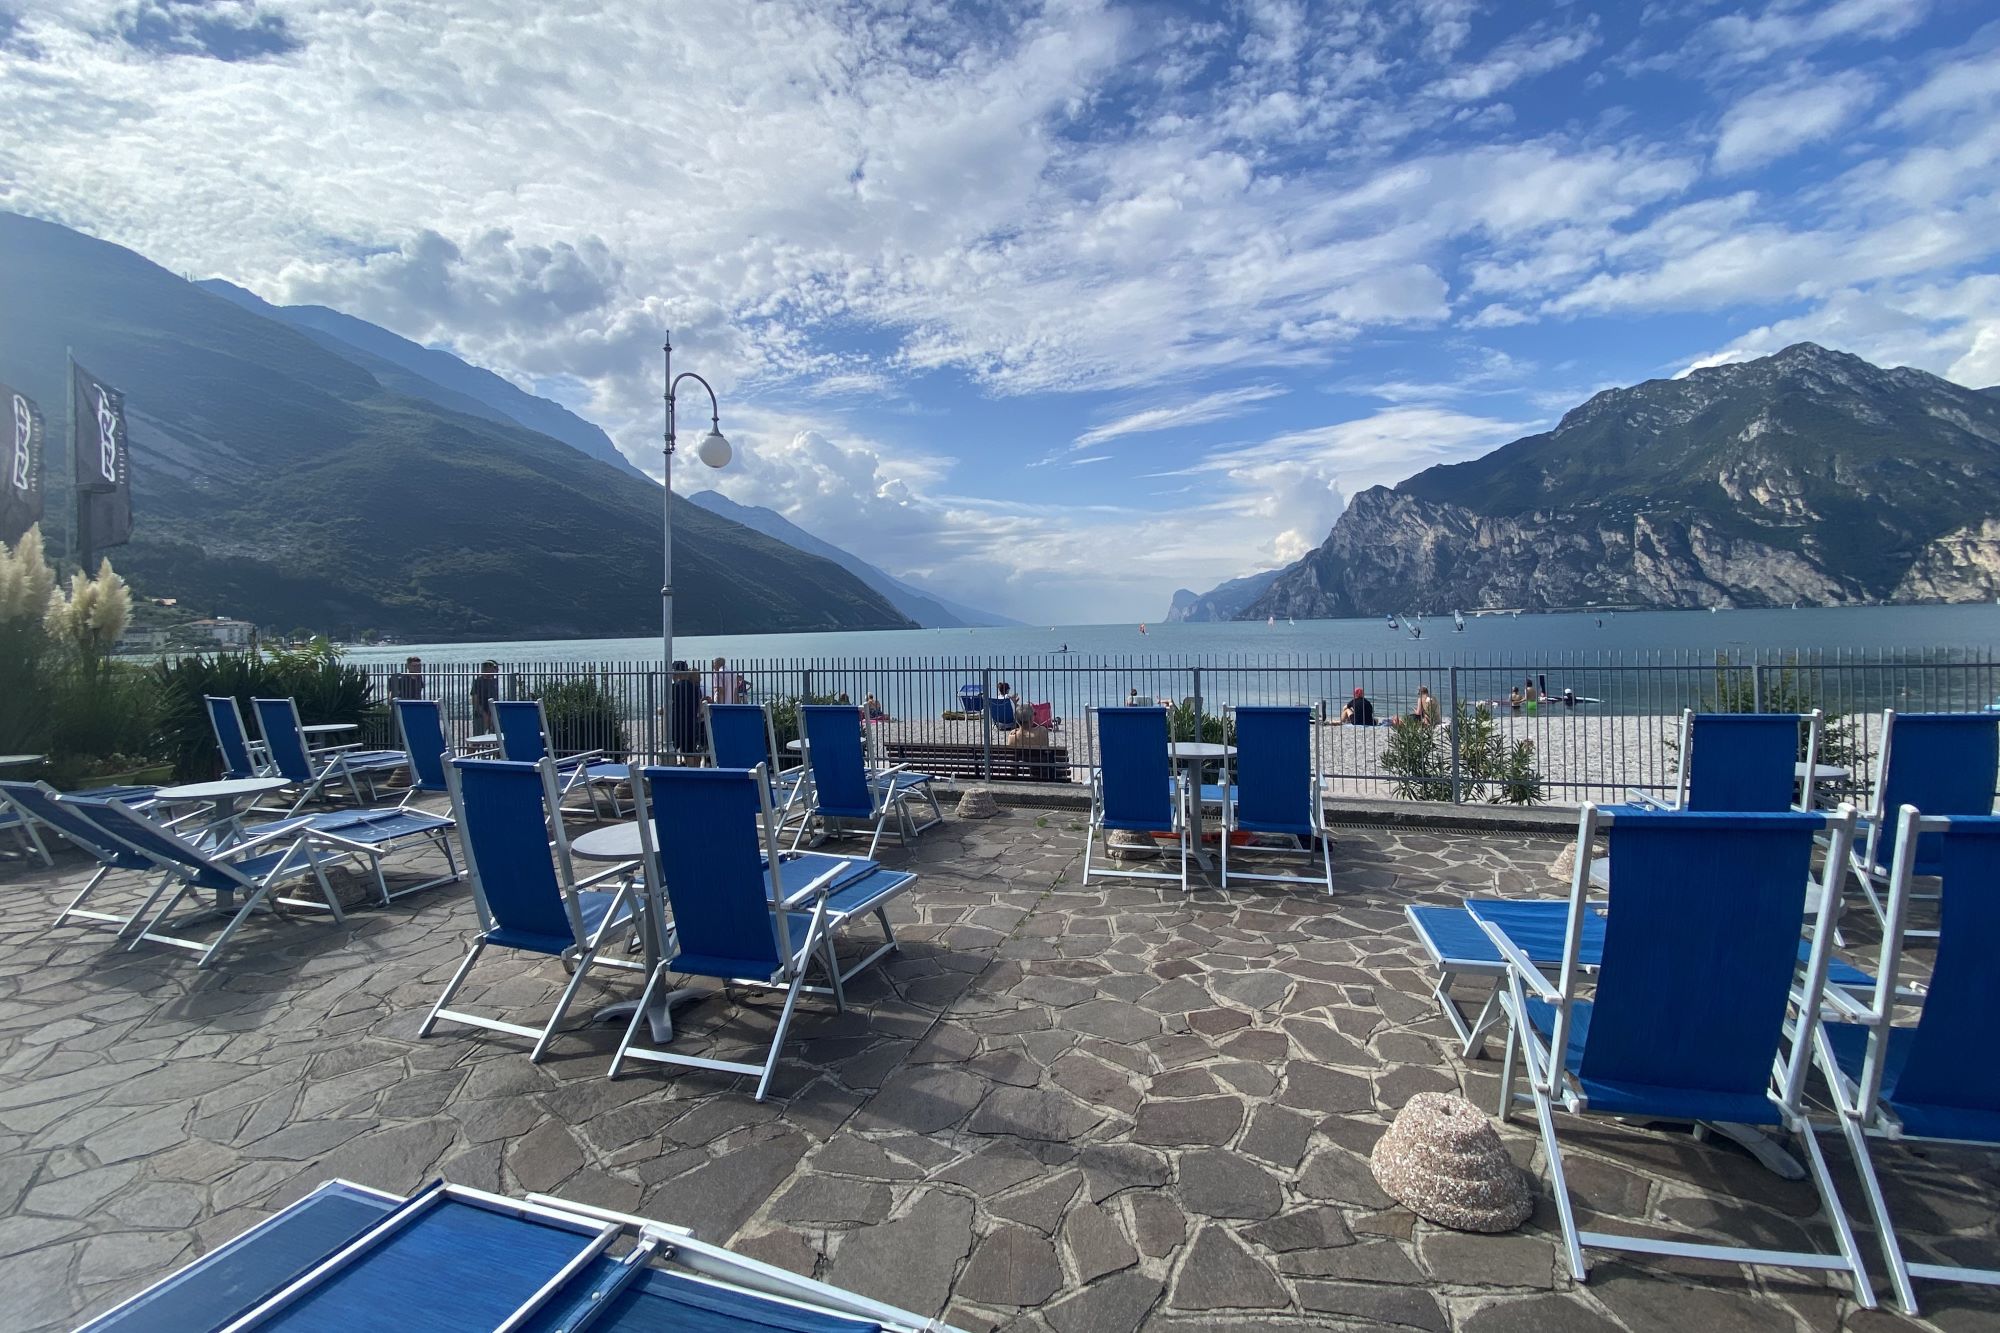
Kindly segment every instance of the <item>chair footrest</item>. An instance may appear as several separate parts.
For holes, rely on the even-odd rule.
[[[1819,1270],[1849,1270],[1849,1262],[1841,1255],[1774,1250],[1714,1243],[1686,1242],[1579,1230],[1577,1240],[1586,1248],[1609,1249],[1674,1257],[1705,1259],[1735,1264],[1753,1264]]]

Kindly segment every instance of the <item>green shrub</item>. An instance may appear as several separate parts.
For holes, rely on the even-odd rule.
[[[177,780],[196,781],[214,777],[220,770],[220,758],[203,697],[234,695],[251,736],[259,735],[252,702],[257,697],[293,697],[304,722],[345,722],[360,725],[364,737],[383,735],[387,725],[387,707],[374,699],[366,671],[341,662],[338,652],[321,641],[304,649],[236,654],[195,655],[157,662],[150,670],[158,694],[160,754],[173,765]]]
[[[594,677],[576,677],[547,684],[531,695],[542,703],[553,749],[560,754],[597,750],[621,756],[627,752],[627,738],[615,697]]]
[[[1544,780],[1535,763],[1533,742],[1524,740],[1508,743],[1490,708],[1482,704],[1469,713],[1462,701],[1457,707],[1453,729],[1458,734],[1459,794],[1463,801],[1530,805],[1544,799]],[[1451,731],[1400,718],[1391,724],[1382,759],[1383,768],[1393,777],[1395,794],[1408,800],[1449,801],[1453,797]]]

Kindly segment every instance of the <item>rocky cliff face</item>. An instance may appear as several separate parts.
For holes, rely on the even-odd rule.
[[[1827,605],[1899,600],[1978,600],[2000,595],[2000,401],[1921,372],[1878,368],[1855,357],[1803,343],[1776,356],[1599,394],[1545,434],[1524,438],[1471,463],[1431,469],[1395,487],[1357,494],[1324,543],[1236,613],[1239,618],[1337,616],[1489,607]]]
[[[1272,570],[1228,581],[1202,595],[1184,588],[1175,591],[1164,623],[1230,621],[1292,567],[1285,570]]]

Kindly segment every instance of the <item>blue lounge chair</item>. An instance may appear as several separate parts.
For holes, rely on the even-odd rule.
[[[1786,1029],[1795,987],[1799,1014],[1817,1014],[1825,989],[1838,882],[1855,826],[1851,807],[1829,815],[1601,811],[1586,803],[1579,818],[1579,856],[1561,962],[1554,983],[1500,922],[1474,914],[1510,967],[1501,1004],[1510,1031],[1498,1111],[1504,1119],[1514,1101],[1515,1050],[1524,1062],[1572,1275],[1586,1281],[1585,1247],[1747,1264],[1845,1272],[1862,1307],[1873,1308],[1874,1294],[1802,1103],[1811,1060],[1810,1022]],[[1767,1249],[1578,1230],[1554,1119],[1558,1108],[1574,1115],[1633,1121],[1713,1122],[1790,1130],[1806,1146],[1812,1180],[1836,1236],[1836,1253]],[[1592,996],[1585,998],[1588,856],[1596,833],[1606,826],[1618,870]],[[1830,850],[1812,948],[1803,970],[1798,959],[1800,921],[1818,833],[1827,835]]]
[[[651,977],[610,1071],[615,1078],[627,1057],[758,1077],[755,1099],[764,1098],[800,995],[825,992],[843,1009],[847,981],[897,947],[886,906],[915,880],[914,874],[885,870],[870,860],[814,854],[783,856],[764,768],[749,770],[650,767],[634,790],[647,884],[662,886],[672,907],[672,932],[656,919],[656,937],[674,940]],[[781,990],[785,998],[764,1060],[753,1064],[636,1047],[633,1040],[648,1014],[653,994],[669,973],[711,978],[724,984]],[[885,940],[861,959],[842,967],[835,939],[848,923],[872,915],[879,921]],[[807,985],[808,971],[817,963],[825,967],[825,987]]]
[[[1003,732],[1010,732],[1018,728],[1020,724],[1016,699],[1012,696],[1001,697],[997,696],[987,701],[987,710],[995,728]]]
[[[0,801],[17,813],[46,861],[54,864],[34,831],[37,825],[50,829],[99,861],[99,869],[56,918],[55,925],[64,925],[71,917],[117,925],[121,933],[131,925],[135,913],[116,914],[86,908],[82,905],[114,872],[125,871],[159,874],[153,861],[96,826],[78,806],[62,801],[55,789],[42,782],[0,781]],[[114,788],[100,794],[98,799],[121,799]],[[131,798],[134,803],[144,803],[143,794]],[[142,794],[148,789],[127,789]]]
[[[600,797],[609,792],[611,817],[622,814],[614,789],[630,781],[629,765],[607,761],[601,749],[562,755],[552,753],[544,708],[538,699],[494,701],[493,706],[502,760],[533,764],[550,755],[554,759],[560,796],[564,799],[581,788],[589,798],[593,813],[605,813]]]
[[[446,765],[454,755],[445,735],[441,705],[434,700],[392,700],[404,748],[410,784],[401,802],[404,807],[425,795],[448,795]]]
[[[2000,877],[2000,819],[1990,816],[1920,817],[1914,807],[1904,806],[1897,821],[1877,985],[1866,1004],[1830,991],[1815,1049],[1863,1185],[1899,1302],[1911,1316],[1919,1312],[1910,1278],[2000,1285],[2000,1269],[1908,1261],[1896,1232],[1871,1152],[1871,1140],[1944,1142],[2000,1148],[2000,1067],[1991,1058],[1992,1036],[2000,1007]],[[1899,986],[1912,886],[1927,856],[1942,879],[1941,932],[1914,1024],[1896,1024],[1897,1007],[1913,997]]]
[[[245,840],[220,849],[203,847],[118,800],[91,800],[63,795],[57,803],[75,808],[102,832],[148,860],[163,873],[161,881],[131,919],[139,926],[129,947],[135,949],[143,942],[160,943],[199,954],[199,966],[210,967],[258,907],[291,907],[328,912],[337,925],[345,922],[338,900],[324,873],[326,858],[299,832],[304,820],[281,820],[257,829]],[[204,941],[174,932],[195,921],[224,916],[228,921],[212,941]],[[322,900],[282,897],[275,891],[282,885],[308,876],[317,881]],[[172,922],[172,915],[184,901],[206,895],[211,899],[206,907],[183,922]]]
[[[1684,709],[1679,727],[1674,792],[1668,800],[1634,788],[1626,797],[1637,806],[1667,810],[1757,813],[1811,808],[1812,783],[1799,775],[1811,773],[1817,761],[1823,728],[1823,713],[1817,709],[1805,714],[1700,714]],[[1805,727],[1803,766],[1800,761],[1800,727]]]
[[[555,762],[546,756],[538,763],[457,758],[447,767],[447,779],[480,926],[469,953],[417,1031],[427,1037],[440,1019],[533,1039],[531,1060],[539,1062],[593,964],[642,971],[640,965],[618,957],[599,957],[607,943],[634,926],[629,864],[621,864],[583,880],[576,879],[562,823]],[[574,970],[547,1022],[539,1029],[446,1008],[488,946],[564,961]],[[593,887],[614,879],[621,882],[614,891]]]
[[[1187,890],[1191,849],[1189,809],[1191,796],[1185,780],[1171,773],[1167,711],[1160,707],[1127,707],[1091,710],[1096,720],[1100,763],[1092,772],[1092,808],[1087,832],[1083,882],[1089,884],[1092,875],[1176,881]],[[1110,831],[1174,834],[1180,861],[1179,874],[1123,868],[1093,869],[1093,845]]]
[[[767,704],[706,704],[705,712],[710,744],[710,758],[714,767],[745,770],[764,765],[771,778],[774,799],[783,821],[804,798],[805,768],[782,769],[773,722]]]
[[[520,1201],[438,1181],[406,1198],[335,1179],[88,1323],[78,1333],[218,1333],[225,1329],[419,1329],[429,1333],[726,1333],[956,1333],[950,1327],[701,1242],[679,1227],[535,1194]]]
[[[38,860],[46,867],[52,867],[54,862],[38,833],[34,822],[24,813],[6,802],[4,795],[0,793],[0,832],[12,832],[17,842],[18,852],[13,854],[25,859],[31,857]]]
[[[894,817],[899,842],[907,845],[916,835],[942,821],[942,811],[932,790],[933,776],[909,771],[902,764],[873,770],[866,764],[860,708],[846,705],[808,705],[801,708],[811,786],[810,803],[794,837],[794,848],[802,842],[815,818],[827,837],[839,832],[831,822],[836,819],[856,821],[870,826],[869,857],[873,857],[890,819]],[[918,823],[910,807],[915,800],[929,803],[929,817]]]
[[[250,740],[245,727],[239,702],[234,696],[204,696],[204,704],[221,754],[223,779],[236,780],[265,775],[268,765],[267,749],[263,743]]]
[[[1852,857],[1855,879],[1885,929],[1889,918],[1883,895],[1897,852],[1897,812],[1907,804],[1929,817],[1980,816],[1994,813],[1996,772],[2000,772],[2000,715],[1989,713],[1902,714],[1886,709],[1875,763],[1870,804],[1861,817],[1861,832]],[[1922,877],[1936,877],[1942,869],[1935,838],[1926,837],[1919,844],[1912,873]],[[1906,928],[1905,935],[1923,938],[1935,937],[1936,931]],[[1934,892],[1912,893],[1911,899],[1936,900]]]
[[[1231,842],[1235,833],[1293,838],[1296,847],[1243,847],[1237,853],[1303,857],[1308,872],[1316,851],[1323,870],[1318,878],[1236,871],[1234,879],[1288,883],[1323,883],[1329,895],[1333,890],[1329,837],[1324,826],[1321,781],[1312,754],[1312,711],[1309,707],[1242,706],[1235,709],[1235,759],[1223,784],[1221,871],[1224,887],[1231,883]]]
[[[252,700],[267,749],[272,776],[283,777],[298,794],[286,814],[294,814],[326,792],[329,784],[343,784],[357,804],[364,804],[375,795],[375,780],[403,767],[408,759],[399,749],[370,751],[350,746],[313,750],[307,743],[294,699],[288,698],[257,698]],[[369,797],[364,799],[362,786],[367,785]]]

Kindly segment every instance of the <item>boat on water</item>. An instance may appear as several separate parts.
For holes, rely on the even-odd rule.
[[[1387,627],[1392,630],[1400,628],[1397,618],[1394,614],[1389,614],[1386,618]]]
[[[1267,628],[1275,627],[1275,617],[1267,614]]]

